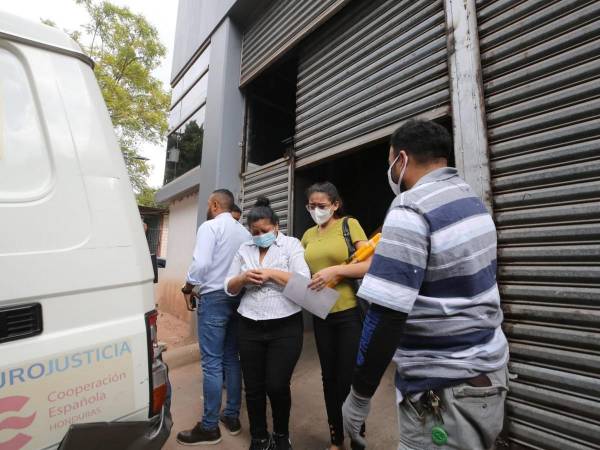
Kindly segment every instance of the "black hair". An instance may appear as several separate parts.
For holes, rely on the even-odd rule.
[[[259,196],[256,201],[254,205],[249,212],[247,216],[247,222],[248,226],[250,226],[257,221],[263,219],[267,219],[274,225],[279,225],[279,218],[270,206],[270,202],[269,199],[263,196]]]
[[[233,204],[231,208],[231,212],[234,213],[239,213],[241,214],[242,212],[240,208],[237,204]]]
[[[449,160],[453,150],[452,145],[452,140],[449,132],[442,126],[435,122],[416,119],[410,119],[393,132],[390,140],[390,144],[393,149],[394,155],[397,156],[401,150],[405,150],[409,155],[413,156],[418,163],[425,164],[443,158]]]
[[[218,203],[223,209],[227,211],[231,211],[235,203],[234,197],[231,191],[227,189],[217,189],[212,192],[212,194],[218,196]]]
[[[340,207],[334,212],[334,217],[338,218],[344,216],[343,205],[343,201],[335,185],[328,181],[323,182],[318,182],[311,185],[306,191],[306,196],[308,200],[313,193],[322,193],[326,195],[332,204],[338,202]]]

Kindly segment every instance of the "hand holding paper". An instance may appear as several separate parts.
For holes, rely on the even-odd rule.
[[[283,293],[287,298],[306,310],[319,317],[325,319],[339,297],[339,293],[335,290],[327,287],[319,291],[312,290],[308,287],[312,280],[297,273],[293,273],[285,287]]]
[[[355,264],[366,260],[373,255],[378,244],[381,238],[381,233],[377,233],[366,243],[368,244],[364,246],[355,251],[343,264]],[[327,283],[327,287],[333,288],[342,281],[343,277],[337,276]]]
[[[332,266],[323,269],[314,274],[308,288],[319,291],[326,287],[334,287],[329,284],[337,277],[337,266]]]

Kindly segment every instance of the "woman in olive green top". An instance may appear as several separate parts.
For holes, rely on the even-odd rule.
[[[314,330],[321,367],[325,400],[331,438],[331,450],[344,449],[344,434],[341,407],[350,390],[362,327],[355,290],[351,279],[364,277],[370,264],[370,260],[358,264],[341,265],[350,256],[343,230],[342,201],[335,186],[329,182],[313,184],[307,191],[308,202],[307,208],[316,225],[305,232],[301,242],[305,249],[305,259],[313,275],[310,287],[317,290],[323,289],[330,281],[337,277],[344,278],[335,288],[340,294],[328,317],[324,320],[314,316]],[[367,244],[367,236],[356,219],[347,218],[350,236],[355,249]]]

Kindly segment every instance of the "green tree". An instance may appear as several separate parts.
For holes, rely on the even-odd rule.
[[[186,172],[199,165],[200,165],[202,156],[203,136],[204,131],[202,126],[199,126],[195,120],[193,120],[187,123],[183,132],[180,131],[170,134],[167,140],[167,145],[168,151],[175,149],[179,151],[177,162],[167,162],[165,169],[165,181],[170,182],[178,176]]]
[[[157,189],[150,187],[144,187],[137,195],[137,201],[139,205],[151,207],[155,207],[159,206],[155,200],[155,196]]]
[[[144,141],[157,144],[163,141],[167,132],[167,114],[170,102],[170,95],[164,88],[162,82],[152,75],[152,71],[158,67],[165,56],[167,50],[160,42],[157,29],[149,23],[143,15],[133,13],[129,8],[117,6],[108,1],[74,0],[78,5],[82,5],[88,12],[90,20],[79,29],[69,33],[95,62],[94,71],[118,138],[132,184],[137,195],[146,198],[149,192],[147,182],[150,167],[146,161],[139,159],[139,147]],[[53,25],[49,20],[44,22]]]

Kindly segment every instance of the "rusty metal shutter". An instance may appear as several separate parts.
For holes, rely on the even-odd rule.
[[[240,85],[244,86],[262,71],[295,45],[305,36],[334,14],[340,8],[349,0],[275,0],[259,18],[248,28],[243,37],[241,75]]]
[[[443,106],[447,110],[449,103],[449,87],[447,61],[445,15],[442,1],[359,0],[351,3],[304,43],[300,51],[297,99],[296,150],[299,158],[331,148],[385,127],[393,126],[408,118]],[[388,129],[383,135],[392,134]]]
[[[292,184],[293,168],[290,158],[285,158],[273,162],[258,169],[244,173],[242,177],[242,200],[243,222],[246,226],[246,216],[259,196],[265,196],[270,200],[272,209],[276,212],[280,220],[280,230],[287,234],[290,220],[290,209],[292,190],[287,188]]]
[[[505,314],[505,329],[510,342],[512,371],[519,376],[512,383],[507,403],[508,433],[512,448],[525,448],[565,450],[600,449],[600,253],[600,1],[488,0],[476,2],[489,139],[494,212],[499,234],[499,279]]]

